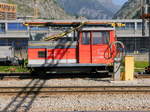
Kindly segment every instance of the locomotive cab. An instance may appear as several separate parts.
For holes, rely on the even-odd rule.
[[[113,58],[107,59],[108,55],[110,55],[109,46],[111,42],[112,44],[115,40],[115,33],[113,28],[85,28],[80,32],[79,47],[79,63],[83,63],[100,64],[110,64],[114,62]],[[112,55],[113,55],[116,53],[114,52]],[[114,50],[115,50],[115,48],[111,49]]]
[[[115,32],[113,28],[111,27],[96,27],[90,28],[86,27],[88,28],[83,28],[79,30],[76,32],[78,36],[77,38],[68,39],[65,37],[63,37],[57,40],[49,41],[31,41],[29,42],[28,51],[28,67],[43,71],[45,70],[48,71],[63,71],[67,70],[68,71],[72,71],[91,72],[97,70],[103,70],[107,68],[112,67],[112,62],[113,64],[116,52],[116,50],[115,45],[110,48],[110,44],[116,41],[115,36]],[[41,69],[38,68],[43,68]]]

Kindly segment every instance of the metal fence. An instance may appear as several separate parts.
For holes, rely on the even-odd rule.
[[[125,46],[127,54],[128,53],[140,53],[141,54],[148,53],[149,52],[148,48],[149,50],[149,38],[147,37],[141,37],[143,38],[137,37],[127,37],[123,38],[118,38],[118,40],[123,42]]]
[[[15,56],[21,59],[27,59],[27,52],[28,46],[27,45],[21,46],[17,46],[13,43],[12,42],[8,43],[10,42],[7,43],[3,42],[5,43],[0,43],[0,46],[5,46],[3,47],[8,46],[12,46],[14,49],[14,56]]]
[[[27,54],[28,47],[26,45],[25,47],[15,48],[14,51],[15,56],[19,57],[21,59],[27,59],[28,53]]]

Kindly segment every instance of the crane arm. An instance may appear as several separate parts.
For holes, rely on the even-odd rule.
[[[49,36],[44,38],[45,41],[53,40],[63,37],[68,34],[79,29],[86,24],[86,22],[82,22],[80,25],[74,28],[72,28],[62,33],[61,33],[54,35]]]

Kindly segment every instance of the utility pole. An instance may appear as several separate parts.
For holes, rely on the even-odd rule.
[[[38,9],[37,0],[34,0],[34,19],[35,19],[39,17],[39,13]]]
[[[148,34],[149,39],[147,40],[149,40],[148,44],[149,54],[149,65],[147,68],[146,66],[145,72],[148,74],[150,74],[150,4],[150,0],[143,0],[141,1],[142,5],[142,16],[141,16],[143,20],[145,23],[143,23],[144,27],[143,32],[144,31],[145,33],[147,28],[149,29]],[[148,20],[148,24],[146,25],[145,24],[146,22],[144,21]],[[148,26],[147,27],[146,29],[145,26]]]
[[[146,22],[146,21],[143,17],[142,19],[142,36],[145,36],[146,32],[145,28]],[[144,0],[141,0],[141,15],[145,14],[144,13]]]

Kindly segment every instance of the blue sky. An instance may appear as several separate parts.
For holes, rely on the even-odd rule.
[[[115,4],[123,5],[126,1],[129,1],[127,0],[113,0]]]

